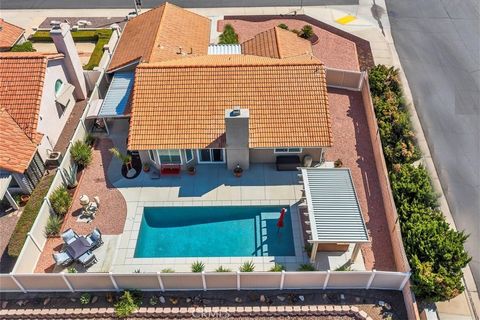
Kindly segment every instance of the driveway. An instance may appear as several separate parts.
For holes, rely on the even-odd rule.
[[[480,96],[480,47],[479,43],[480,35],[479,11],[480,3],[476,0],[453,1],[449,0],[387,0],[387,7],[396,48],[405,71],[414,98],[414,102],[421,121],[457,228],[471,234],[467,244],[467,249],[474,258],[470,265],[478,287],[480,283],[480,214]]]

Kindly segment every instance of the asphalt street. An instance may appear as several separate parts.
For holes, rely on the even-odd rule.
[[[349,5],[358,4],[358,0],[169,0],[170,3],[173,3],[185,8],[201,8],[224,7],[261,7],[284,6],[342,5]],[[108,8],[133,8],[134,0],[0,0],[0,9],[73,9]],[[165,2],[161,0],[142,0],[142,8],[149,8],[155,7]]]
[[[479,18],[480,2],[475,0],[386,0],[395,45],[408,80],[419,116],[457,228],[471,234],[466,248],[473,257],[471,267],[477,286],[480,287],[480,86],[480,22]]]

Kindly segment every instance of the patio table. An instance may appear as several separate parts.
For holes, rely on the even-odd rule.
[[[91,249],[91,245],[90,244],[85,237],[81,236],[76,239],[71,243],[67,246],[66,251],[72,258],[76,260],[77,259]]]

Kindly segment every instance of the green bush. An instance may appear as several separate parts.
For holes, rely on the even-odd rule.
[[[12,47],[10,51],[13,52],[36,52],[36,51],[33,47],[32,42],[28,41],[25,42],[21,44],[17,44]]]
[[[255,263],[254,265],[253,261],[246,261],[240,266],[239,270],[242,272],[253,272],[255,268]]]
[[[30,230],[37,216],[44,199],[53,180],[54,176],[50,175],[43,178],[37,185],[23,211],[16,225],[8,245],[8,255],[14,258],[18,257],[26,240],[27,234]]]
[[[220,266],[214,271],[219,272],[231,272],[232,270],[228,268],[224,268],[223,266]]]
[[[285,268],[283,265],[275,263],[275,264],[270,270],[270,272],[280,272],[286,269]]]
[[[140,299],[134,296],[134,294],[129,291],[124,291],[123,295],[121,296],[119,300],[114,306],[116,315],[119,317],[127,317],[129,316],[138,309],[141,303]]]
[[[289,30],[289,29],[288,25],[287,25],[283,23],[282,23],[278,25],[278,27],[285,30]]]
[[[227,25],[226,24],[222,33],[219,37],[219,44],[238,44],[238,36],[235,31],[232,25],[228,24]]]
[[[73,145],[70,151],[71,156],[74,161],[80,166],[85,167],[89,165],[91,163],[92,159],[92,150],[90,146],[86,143],[83,141],[77,140]]]
[[[88,293],[83,293],[80,298],[80,302],[82,305],[86,305],[90,303],[91,297],[92,296]]]
[[[191,268],[192,272],[199,273],[199,272],[203,272],[205,268],[205,264],[203,262],[199,261],[194,261],[196,262],[192,263]]]
[[[108,43],[113,32],[111,29],[101,29],[97,30],[80,30],[71,32],[74,42],[97,42],[94,49],[87,64],[82,68],[86,70],[91,70],[98,65],[100,61],[103,54],[103,47]],[[31,41],[38,42],[52,42],[49,31],[36,31],[30,38]]]
[[[303,26],[299,35],[301,37],[305,39],[310,39],[314,34],[313,27],[310,25],[306,25],[304,26]]]
[[[452,229],[438,209],[437,197],[433,189],[427,170],[421,166],[417,167],[411,164],[420,158],[420,153],[415,143],[408,112],[406,111],[397,70],[392,67],[380,65],[371,69],[369,73],[369,82],[384,153],[387,164],[394,199],[400,219],[400,225],[405,249],[412,271],[412,288],[418,298],[433,302],[449,300],[461,293],[464,289],[462,283],[462,270],[471,259],[463,247],[468,236]]]
[[[308,264],[301,264],[299,268],[298,267],[298,271],[314,271],[316,270],[314,266],[310,263],[306,263]]]
[[[48,236],[58,236],[63,222],[62,218],[56,215],[50,215],[46,225],[45,228],[45,235]]]
[[[174,273],[175,271],[173,269],[169,268],[165,268],[160,271],[163,273]]]
[[[66,187],[62,186],[59,187],[53,191],[49,198],[50,202],[51,205],[56,214],[62,216],[66,214],[72,203],[72,199]]]

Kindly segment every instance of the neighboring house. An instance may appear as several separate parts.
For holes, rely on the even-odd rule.
[[[331,127],[324,66],[312,53],[311,43],[286,30],[275,28],[265,31],[239,45],[209,45],[210,33],[210,20],[168,3],[139,16],[128,22],[113,55],[108,71],[114,73],[112,82],[98,115],[105,118],[130,117],[128,150],[139,151],[142,162],[149,162],[158,167],[174,164],[184,169],[193,164],[226,163],[231,170],[238,165],[247,170],[250,163],[275,163],[279,155],[295,155],[302,160],[307,154],[317,162],[322,161],[323,149],[332,145]]]
[[[83,100],[86,96],[86,91],[79,86],[75,86],[71,84],[85,83],[83,71],[69,31],[58,30],[51,32],[60,53],[49,54],[36,52],[28,53],[6,52],[0,54],[0,126],[2,130],[2,139],[0,139],[0,169],[4,178],[11,174],[12,179],[5,178],[1,180],[3,184],[9,183],[9,190],[30,193],[42,177],[45,170],[45,162],[54,149],[56,144],[77,100]],[[0,190],[6,190],[4,185]],[[5,194],[0,194],[2,200]],[[73,49],[68,51],[63,48]]]
[[[22,28],[9,23],[4,20],[5,19],[0,18],[0,51],[9,51],[14,45],[23,43],[25,40],[24,34],[25,30]]]

